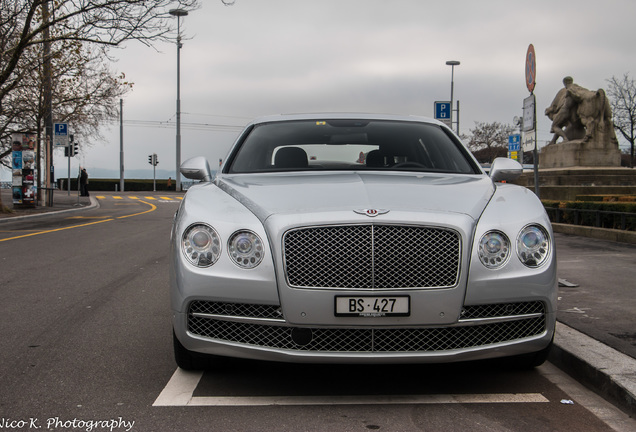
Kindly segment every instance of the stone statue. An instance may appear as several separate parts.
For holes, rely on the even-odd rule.
[[[586,89],[574,83],[572,77],[567,76],[563,80],[564,87],[559,90],[552,103],[544,112],[552,120],[551,131],[554,134],[550,143],[541,150],[540,165],[544,168],[555,168],[575,166],[589,167],[594,166],[620,166],[620,153],[616,136],[613,125],[610,103],[603,89],[592,91]],[[555,146],[560,137],[562,140]]]
[[[555,144],[560,136],[564,142],[582,139],[583,142],[600,141],[618,145],[612,122],[612,115],[609,101],[606,96],[604,90],[590,91],[574,83],[572,77],[563,78],[564,89],[559,90],[552,103],[544,112],[552,121],[551,131],[554,135],[549,144]]]

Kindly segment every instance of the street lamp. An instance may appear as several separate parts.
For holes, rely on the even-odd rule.
[[[187,11],[183,9],[172,9],[168,12],[177,18],[177,25],[178,29],[177,34],[177,90],[176,113],[176,177],[175,190],[180,192],[181,188],[180,168],[181,160],[181,132],[180,128],[181,124],[180,95],[180,50],[182,46],[180,32],[180,18],[188,15]]]
[[[454,101],[454,67],[460,65],[460,61],[451,60],[450,61],[446,61],[446,65],[450,65],[452,69],[451,80],[451,105],[450,116],[451,128],[452,130],[453,120],[453,113],[454,109],[453,105]],[[459,122],[457,122],[456,125],[456,132],[459,136]]]

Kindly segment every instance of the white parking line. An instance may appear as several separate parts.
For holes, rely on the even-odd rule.
[[[193,393],[197,386],[203,374],[203,371],[190,372],[177,368],[170,380],[153,404],[153,406],[186,406],[192,398]]]
[[[310,405],[372,405],[435,404],[514,403],[545,403],[550,401],[539,393],[529,393],[513,394],[501,393],[489,394],[399,395],[311,396],[260,396],[256,397],[244,396],[200,396],[194,397],[193,394],[204,372],[186,372],[178,368],[164,389],[155,401],[152,406],[287,406]]]

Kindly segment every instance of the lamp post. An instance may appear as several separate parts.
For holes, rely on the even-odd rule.
[[[168,12],[177,18],[177,29],[178,27],[177,36],[177,90],[176,113],[176,175],[175,190],[180,192],[181,188],[180,170],[181,158],[181,121],[180,98],[180,50],[182,46],[180,32],[180,18],[188,15],[187,11],[183,9],[172,9]]]
[[[453,123],[454,99],[454,67],[460,65],[460,61],[451,60],[450,61],[446,61],[446,65],[450,65],[452,70],[451,75],[451,108],[450,112],[451,130],[452,128]],[[459,136],[459,122],[457,122],[456,125],[456,132]]]

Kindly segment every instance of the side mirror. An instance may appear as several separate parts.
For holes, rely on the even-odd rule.
[[[506,158],[501,157],[494,160],[490,170],[490,176],[492,180],[496,182],[507,181],[512,181],[518,178],[523,172],[523,168],[521,164],[514,160]]]
[[[209,164],[206,158],[201,156],[197,156],[187,160],[181,164],[180,171],[186,178],[194,180],[199,180],[207,182],[211,181],[211,173]]]

